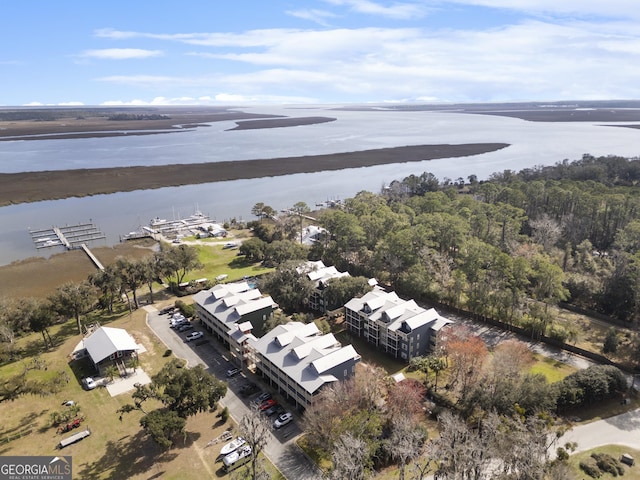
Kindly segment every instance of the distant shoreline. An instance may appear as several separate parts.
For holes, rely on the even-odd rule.
[[[396,163],[416,162],[436,159],[472,156],[504,149],[510,144],[499,143],[452,144],[409,146],[322,155],[222,162],[152,166],[143,166],[9,173],[0,173],[0,206],[77,197],[177,186],[266,177],[365,167]]]

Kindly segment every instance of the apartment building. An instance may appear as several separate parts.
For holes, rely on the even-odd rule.
[[[246,282],[235,282],[237,283],[219,284],[208,290],[199,292],[193,296],[197,316],[202,322],[205,329],[226,343],[230,343],[230,335],[237,330],[236,324],[244,324],[244,330],[248,328],[247,321],[250,325],[252,330],[258,333],[262,332],[266,320],[273,315],[273,312],[277,305],[270,296],[263,296],[259,289],[253,288]]]
[[[438,344],[442,339],[443,331],[452,321],[439,315],[435,309],[425,309],[416,304],[414,300],[403,300],[394,292],[387,292],[381,288],[377,287],[361,297],[351,299],[345,306],[345,318],[348,329],[352,332],[393,357],[408,361],[415,357],[424,355],[437,350]]]
[[[351,345],[342,346],[331,333],[323,335],[314,323],[305,324],[298,322],[291,322],[277,327],[260,338],[248,341],[256,371],[269,381],[270,385],[277,390],[298,407],[302,409],[313,403],[314,397],[318,395],[324,386],[336,382],[346,380],[355,374],[355,366],[360,360],[360,356]]]
[[[324,290],[330,280],[351,275],[347,272],[339,272],[335,266],[327,266],[321,261],[308,261],[297,268],[298,273],[302,275],[306,275],[308,279],[312,281],[315,287],[313,292],[309,299],[309,308],[314,311],[325,312],[327,308],[324,296]]]

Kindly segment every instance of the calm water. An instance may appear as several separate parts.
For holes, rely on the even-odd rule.
[[[362,190],[379,191],[382,185],[414,173],[431,172],[441,179],[447,177],[455,179],[475,174],[481,179],[504,169],[518,170],[535,165],[548,165],[564,159],[575,160],[583,154],[637,156],[640,152],[640,130],[610,127],[586,123],[536,123],[510,118],[435,112],[342,112],[323,108],[305,109],[268,108],[248,111],[296,116],[331,116],[339,119],[334,122],[309,126],[256,130],[224,131],[235,126],[235,122],[220,122],[194,131],[160,135],[86,139],[0,142],[0,172],[10,172],[116,166],[206,162],[309,155],[408,145],[441,143],[496,142],[511,143],[510,147],[500,151],[472,157],[413,163],[404,163],[339,171],[214,183],[18,205],[0,208],[0,264],[36,255],[47,255],[54,251],[36,252],[27,229],[70,224],[92,220],[108,237],[97,245],[118,243],[119,236],[148,223],[152,217],[174,218],[188,216],[198,209],[221,221],[232,218],[251,219],[250,210],[255,203],[263,202],[277,209],[289,207],[301,200],[312,206],[327,199],[345,199]]]

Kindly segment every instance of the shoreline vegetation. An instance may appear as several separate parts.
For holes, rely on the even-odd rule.
[[[188,164],[176,164],[156,166],[143,166],[9,173],[0,173],[0,206],[77,197],[177,186],[256,178],[374,166],[395,163],[417,162],[443,158],[472,156],[495,151],[508,147],[507,143],[471,143],[454,145],[448,144],[409,146],[320,155],[252,160]]]

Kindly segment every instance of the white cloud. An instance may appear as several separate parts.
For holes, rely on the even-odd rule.
[[[86,50],[77,56],[84,58],[90,58],[114,60],[136,59],[154,57],[163,55],[163,52],[159,50],[152,50],[129,48],[112,48],[108,49]]]
[[[149,101],[137,99],[127,101],[121,100],[113,100],[104,102],[100,105],[107,106],[158,106],[209,105],[235,105],[242,104],[249,105],[272,104],[309,104],[318,102],[318,98],[289,96],[267,95],[248,95],[224,93],[220,93],[213,96],[208,95],[196,98],[186,96],[174,98],[156,97]]]
[[[365,14],[380,16],[396,19],[405,19],[418,18],[424,16],[426,12],[425,6],[417,2],[409,3],[396,2],[389,6],[385,6],[380,3],[369,0],[323,0],[333,5],[348,7],[352,11]]]
[[[217,95],[235,95],[228,100],[233,103],[255,103],[272,99],[300,99],[305,103],[359,101],[398,99],[392,101],[484,101],[583,98],[640,98],[636,67],[640,59],[640,26],[633,22],[583,21],[527,21],[486,30],[432,30],[413,28],[266,29],[235,33],[152,34],[140,33],[135,35],[200,46],[200,51],[187,54],[238,63],[241,72],[229,73],[217,62],[197,62],[197,69],[176,75],[116,75],[100,77],[99,81],[142,88],[152,88],[170,98],[165,92],[190,92],[195,102],[209,95],[217,103],[217,97],[206,92],[233,92]],[[110,31],[117,38],[118,32]]]
[[[132,32],[120,31],[110,28],[105,28],[103,29],[99,29],[94,32],[94,36],[102,38],[118,39],[124,39],[135,38],[141,35],[137,32]]]
[[[66,102],[61,102],[56,105],[63,106],[84,106],[84,103],[79,101],[70,101]]]
[[[325,10],[313,9],[306,9],[302,10],[294,10],[286,11],[285,13],[291,16],[305,20],[308,20],[323,26],[329,26],[329,22],[328,20],[336,17],[336,15],[332,13]]]
[[[607,0],[606,2],[598,0],[448,0],[444,2],[461,5],[470,5],[506,9],[522,12],[537,14],[549,14],[570,15],[584,17],[596,15],[611,18],[627,18],[640,16],[637,0]]]

